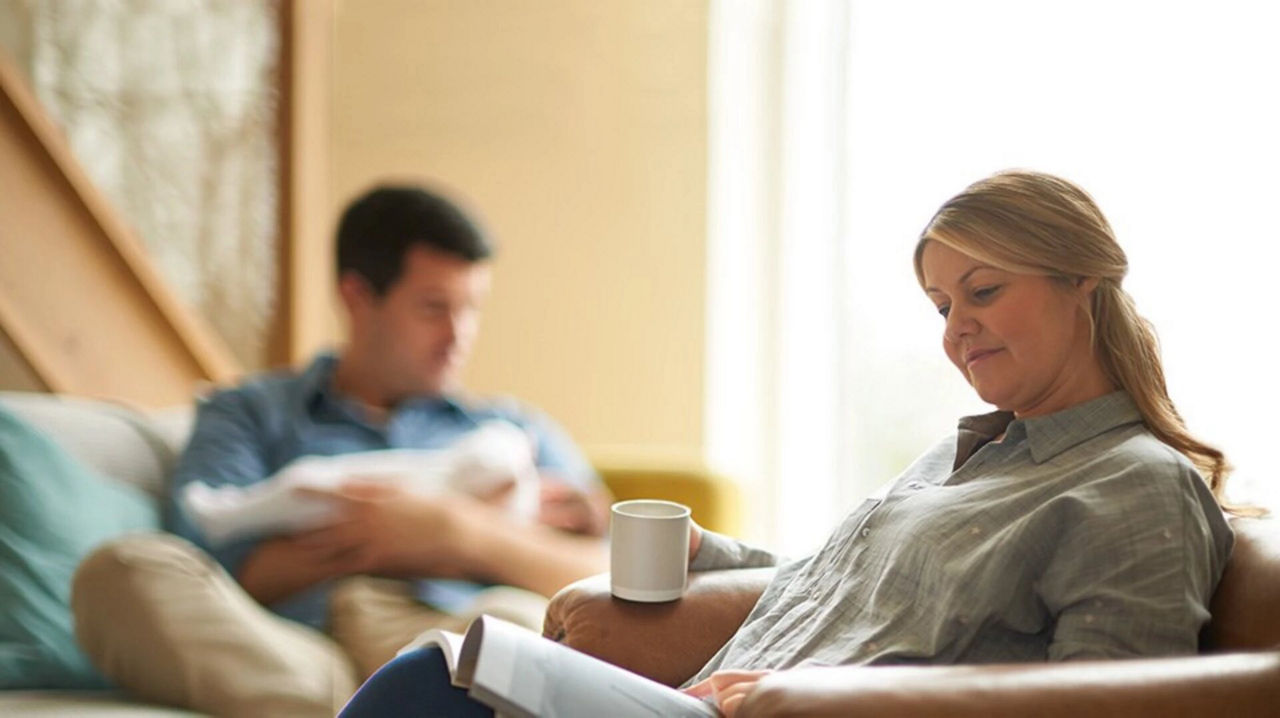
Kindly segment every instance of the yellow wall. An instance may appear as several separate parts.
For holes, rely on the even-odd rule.
[[[705,279],[707,3],[694,0],[603,1],[599,0],[344,0],[337,6],[332,163],[335,209],[379,176],[422,177],[443,181],[471,202],[500,243],[494,290],[468,376],[469,387],[481,393],[513,393],[557,417],[594,457],[702,457]]]

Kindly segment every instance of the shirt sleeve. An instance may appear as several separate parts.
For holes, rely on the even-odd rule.
[[[218,394],[199,405],[192,436],[176,467],[169,493],[168,515],[170,531],[192,542],[215,558],[234,577],[244,560],[257,545],[259,540],[249,539],[211,546],[201,531],[183,512],[177,500],[183,488],[189,483],[200,481],[214,487],[227,485],[244,486],[259,482],[269,474],[262,430],[246,399],[235,389]]]
[[[1209,618],[1208,604],[1230,549],[1230,530],[1206,486],[1191,467],[1168,460],[1130,464],[1063,497],[1062,536],[1039,584],[1040,596],[1056,621],[1048,658],[1052,660],[1161,656],[1196,653],[1200,628]]]
[[[724,535],[704,530],[698,552],[690,563],[690,570],[695,571],[754,568],[777,566],[785,560],[779,556],[766,550],[758,548]]]

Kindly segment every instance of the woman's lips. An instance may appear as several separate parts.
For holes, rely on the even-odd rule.
[[[1000,351],[1000,349],[971,350],[965,357],[966,366],[970,368]]]

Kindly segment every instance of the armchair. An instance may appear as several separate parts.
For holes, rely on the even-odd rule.
[[[740,716],[1064,716],[1173,716],[1190,715],[1280,716],[1280,620],[1275,612],[1280,605],[1280,520],[1237,519],[1232,522],[1238,542],[1211,605],[1213,618],[1201,636],[1201,655],[1176,658],[982,666],[853,666],[783,671],[765,678],[741,707]],[[610,598],[606,577],[593,577],[565,588],[551,603],[543,633],[573,647],[669,685],[677,685],[693,675],[737,629],[766,586],[770,570],[694,573],[686,598],[671,604],[638,604]]]

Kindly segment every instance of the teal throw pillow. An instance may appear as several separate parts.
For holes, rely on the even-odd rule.
[[[103,477],[69,456],[59,446],[0,405],[0,688],[96,688],[108,686],[105,680],[92,666],[76,644],[69,604],[71,579],[79,562],[94,548],[108,539],[133,531],[157,530],[160,522],[156,503],[140,490]]]

